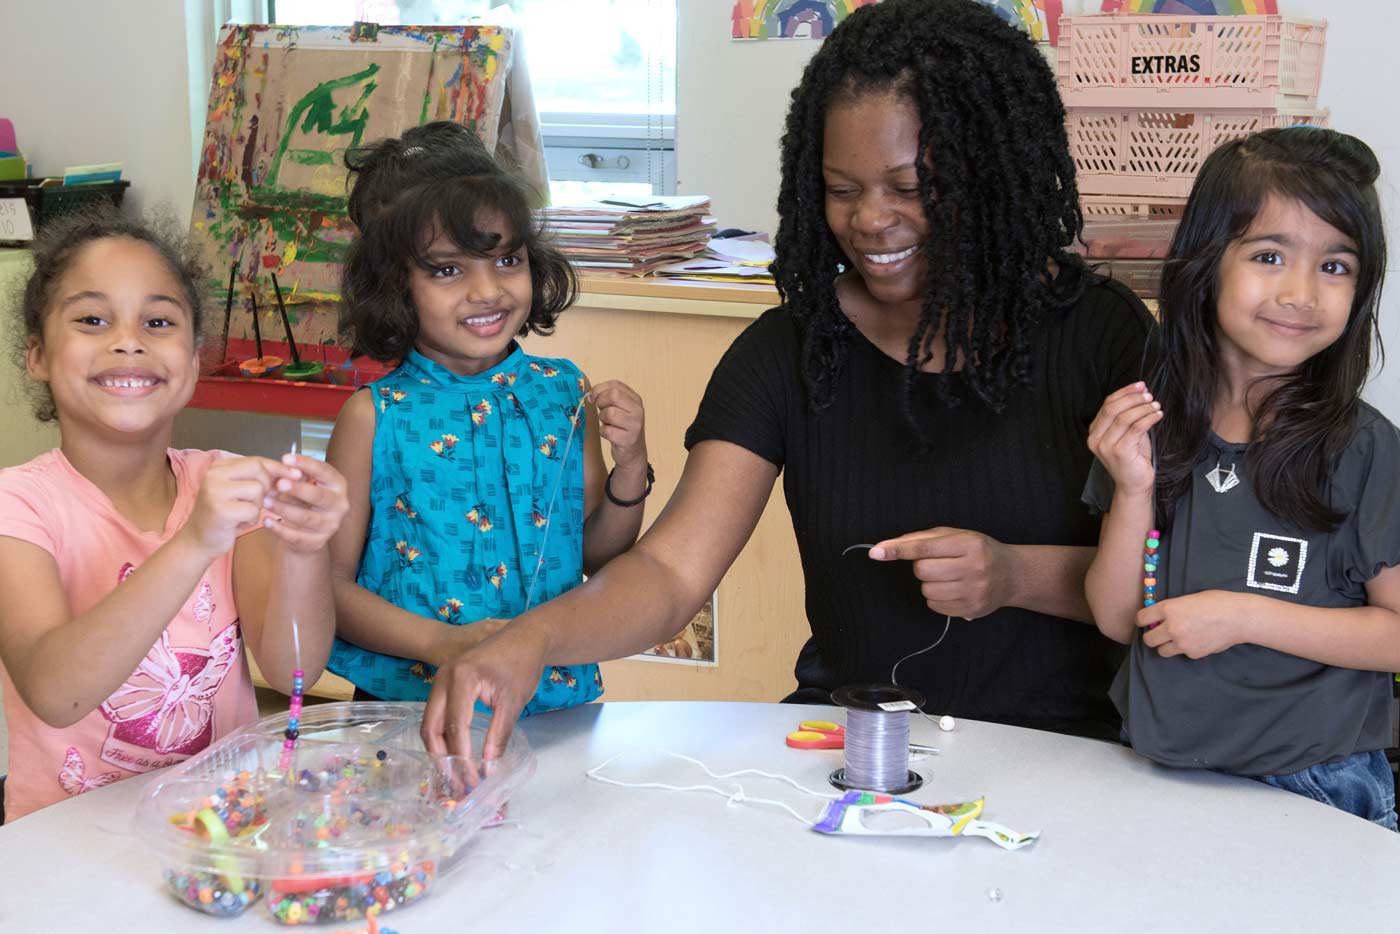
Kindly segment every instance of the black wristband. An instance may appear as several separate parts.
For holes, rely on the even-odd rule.
[[[656,475],[652,466],[648,461],[646,473],[646,486],[642,495],[632,500],[620,500],[612,492],[610,487],[611,479],[615,467],[609,473],[605,483],[605,494],[608,500],[615,505],[625,508],[640,505],[651,493]]]

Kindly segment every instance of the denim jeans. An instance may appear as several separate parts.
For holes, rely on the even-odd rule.
[[[1298,794],[1369,820],[1392,831],[1397,831],[1396,796],[1394,776],[1382,751],[1358,752],[1343,760],[1319,764],[1294,773],[1274,776],[1260,776],[1259,781]]]

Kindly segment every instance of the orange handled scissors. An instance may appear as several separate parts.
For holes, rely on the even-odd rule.
[[[845,739],[845,727],[832,722],[810,720],[801,722],[797,731],[787,734],[786,743],[789,747],[801,749],[844,749]]]

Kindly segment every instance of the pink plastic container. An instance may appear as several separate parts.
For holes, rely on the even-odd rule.
[[[1172,109],[1245,107],[1282,109],[1312,106],[1318,93],[1323,65],[1327,22],[1271,15],[1217,16],[1111,14],[1061,18],[1057,65],[1059,89],[1065,105],[1073,107],[1153,107],[1144,101],[1143,93],[1168,95]]]
[[[1327,126],[1331,113],[1325,109],[1270,110],[1266,109],[1221,109],[1189,110],[1175,109],[1070,109],[1067,114],[1066,127],[1080,191],[1087,194],[1186,198],[1205,158],[1220,144],[1267,129],[1305,124]],[[1150,97],[1151,92],[1131,92],[1136,98]]]

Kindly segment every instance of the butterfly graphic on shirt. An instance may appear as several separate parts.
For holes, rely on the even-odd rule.
[[[510,373],[498,372],[490,379],[493,384],[510,387],[514,385],[517,379],[517,373]]]
[[[538,363],[532,362],[529,365],[530,369],[542,374],[546,378],[552,378],[558,376],[560,370],[548,365],[542,365]]]
[[[112,771],[99,774],[90,779],[86,777],[86,765],[77,747],[69,746],[66,751],[64,762],[58,777],[59,784],[67,795],[74,796],[116,782],[121,776],[120,771]]]
[[[214,636],[203,666],[187,674],[181,660],[171,645],[168,631],[164,632],[131,676],[101,707],[102,714],[115,725],[150,720],[151,748],[158,753],[169,753],[189,744],[200,737],[209,726],[213,713],[213,699],[236,660],[240,657],[241,641],[236,621]]]
[[[409,670],[409,673],[419,678],[427,684],[433,684],[436,670],[430,670],[426,664],[420,661],[415,663]]]
[[[562,684],[571,689],[577,687],[577,679],[568,669],[561,667],[552,667],[548,679],[549,682],[555,684]]]

